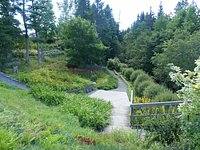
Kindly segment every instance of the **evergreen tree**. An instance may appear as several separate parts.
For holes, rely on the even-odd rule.
[[[157,16],[158,20],[161,16],[165,15],[164,14],[162,2],[160,2],[159,9]]]
[[[112,10],[108,4],[105,8],[104,5],[104,4],[101,0],[97,0],[90,6],[89,0],[78,0],[76,4],[76,10],[75,15],[88,20],[96,24],[96,29],[98,33],[100,38],[104,45],[108,47],[106,54],[106,59],[110,58],[114,58],[117,54],[118,55],[121,48],[121,45],[119,41],[120,32],[119,31],[119,25],[115,20],[112,14]]]
[[[29,28],[29,23],[30,19],[28,13],[29,15],[29,10],[28,3],[32,2],[30,1],[32,0],[19,0],[18,2],[19,12],[21,15],[23,19],[24,32],[25,36],[24,34],[25,40],[26,58],[26,62],[28,65],[29,61],[29,39],[28,30],[30,27]]]
[[[89,19],[90,4],[90,1],[88,0],[77,0],[76,7],[76,9],[75,16],[79,17],[78,16],[85,19]]]
[[[18,37],[20,37],[20,31],[19,27],[18,29],[19,23],[15,18],[14,20],[14,16],[16,12],[16,8],[15,1],[3,0],[1,0],[0,3],[0,70],[4,68],[5,63],[9,61],[10,59],[9,55],[15,47],[15,43],[16,43]]]
[[[59,3],[59,9],[61,10],[61,14],[59,20],[59,22],[63,22],[71,17],[72,13],[73,13],[73,9],[75,6],[75,0],[63,0],[63,2],[61,3]]]
[[[180,0],[177,4],[175,9],[176,13],[181,10],[186,9],[188,6],[189,5],[188,0]]]
[[[38,63],[40,63],[41,59],[41,49],[44,50],[41,48],[40,47],[40,43],[42,42],[46,42],[53,34],[55,27],[55,20],[52,3],[51,4],[51,0],[32,0],[31,11],[31,16],[30,14],[31,22],[31,26],[35,31],[36,40],[37,44],[38,58]]]
[[[62,37],[64,45],[67,51],[67,62],[68,66],[73,67],[83,67],[87,65],[101,64],[104,60],[104,52],[106,48],[99,39],[94,24],[86,20],[79,17],[64,22],[61,26],[62,36]]]

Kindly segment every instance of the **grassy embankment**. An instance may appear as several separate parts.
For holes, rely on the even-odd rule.
[[[64,111],[62,105],[54,106],[48,106],[37,100],[27,91],[11,87],[4,84],[0,83],[0,122],[0,149],[4,150],[11,149],[77,149],[117,149],[145,149],[144,141],[139,140],[137,135],[130,132],[116,132],[109,134],[100,133],[96,132],[91,128],[86,127],[82,128],[78,117],[68,111]],[[88,145],[83,141],[78,140],[78,136],[89,138],[91,142],[95,142],[95,145]],[[153,147],[159,147],[157,145]]]

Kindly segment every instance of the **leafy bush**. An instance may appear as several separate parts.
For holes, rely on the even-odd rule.
[[[151,99],[155,98],[158,94],[160,94],[164,92],[168,92],[169,90],[163,86],[158,84],[152,83],[154,84],[149,85],[144,91],[143,93],[145,97],[147,97]]]
[[[79,17],[74,17],[69,20],[63,21],[61,25],[60,24],[60,29],[63,43],[62,45],[67,52],[66,51],[67,59],[67,65],[71,67],[84,67],[85,65],[92,64],[101,64],[104,60],[104,52],[105,52],[107,48],[103,44],[99,38],[94,24],[87,20]],[[77,32],[77,31],[81,31],[82,32]],[[70,43],[69,41],[70,38]]]
[[[171,101],[175,101],[179,100],[178,96],[175,94],[169,91],[170,92],[165,92],[158,94],[160,95],[155,96],[154,100],[153,98],[152,100],[156,102],[164,102]]]
[[[171,144],[175,141],[179,140],[179,136],[181,132],[180,127],[180,119],[176,117],[167,116],[163,116],[155,117],[151,116],[153,117],[139,117],[134,119],[132,123],[132,125],[138,127],[138,126],[146,130],[147,131],[151,131],[146,133],[146,135],[147,139],[150,135],[149,142],[149,143],[157,141],[158,142],[162,142],[162,144]],[[145,108],[138,109],[134,109],[134,114],[137,115],[157,114],[165,114],[166,112],[171,113],[177,109],[173,107],[172,108],[166,107],[143,107]],[[151,99],[144,97],[136,97],[134,101],[134,103],[150,103],[151,101]]]
[[[111,70],[116,70],[118,73],[120,70],[120,60],[119,59],[115,57],[114,59],[108,59],[107,63],[107,67]]]
[[[163,143],[161,144],[171,145],[171,144],[180,140],[179,137],[179,136],[181,133],[180,123],[180,119],[173,117],[169,116],[171,117],[162,116],[164,117],[159,116],[161,117],[155,117],[148,119],[146,119],[142,125],[145,129],[151,132],[151,140],[148,142],[153,142],[157,141]]]
[[[64,92],[57,91],[53,90],[49,87],[43,84],[35,84],[37,85],[32,85],[31,87],[31,91],[34,97],[38,99],[42,102],[48,105],[55,105],[62,104],[65,99],[65,95]]]
[[[144,94],[144,90],[150,86],[150,85],[155,84],[151,81],[147,80],[148,81],[144,81],[140,83],[137,89],[136,94],[137,92],[139,97],[146,96],[144,97],[152,98],[145,95]]]
[[[131,80],[134,84],[134,82],[139,75],[141,74],[145,74],[146,73],[142,70],[136,70],[131,74],[130,78],[130,82]]]
[[[110,75],[104,79],[98,79],[97,82],[97,88],[100,89],[107,90],[114,89],[118,87],[118,80],[114,77],[111,75]]]
[[[75,95],[69,94],[66,96],[66,100],[63,106],[62,106],[64,111],[71,113],[78,117],[82,127],[90,127],[96,130],[101,130],[109,124],[109,118],[111,114],[112,105],[109,103],[96,99],[92,98],[82,95]]]
[[[120,72],[122,72],[124,68],[128,68],[127,64],[121,63],[120,64]]]
[[[83,72],[79,73],[80,76],[84,78],[88,79],[96,83],[97,88],[100,89],[108,90],[113,89],[118,87],[118,80],[106,70],[101,70],[103,71],[93,72]]]
[[[143,96],[144,97],[135,97],[134,102],[134,103],[138,104],[136,103],[150,103],[151,101],[152,100],[148,98]]]
[[[81,89],[86,87],[92,83],[92,82],[77,75],[72,73],[65,68],[62,69],[61,66],[54,67],[53,64],[52,66],[42,67],[44,68],[36,69],[36,70],[24,73],[21,72],[16,75],[17,78],[22,82],[24,82],[28,84],[29,86],[37,84],[44,84],[56,91],[65,91],[75,89]]]
[[[137,96],[141,95],[140,94],[138,89],[141,83],[145,81],[151,81],[152,82],[153,81],[151,77],[149,75],[145,74],[140,74],[137,78],[134,83],[134,87],[135,95]]]
[[[196,66],[193,71],[188,71],[188,70],[183,73],[182,72],[180,68],[172,65],[171,68],[174,72],[172,73],[171,71],[170,75],[171,79],[179,86],[182,86],[181,90],[178,91],[179,96],[184,100],[191,100],[192,102],[191,104],[187,104],[187,102],[184,103],[179,106],[179,111],[180,111],[182,115],[181,120],[181,126],[183,133],[182,138],[183,136],[183,144],[190,149],[199,150],[200,148],[200,141],[199,143],[200,135],[200,100],[199,102],[200,96],[200,84],[199,80],[200,74],[200,58],[195,62]]]
[[[21,50],[14,50],[13,53],[13,57],[21,58],[25,58],[26,52],[24,49],[19,49]],[[36,49],[30,49],[29,52],[29,56],[37,56],[38,53]]]
[[[124,71],[124,75],[127,80],[130,81],[130,77],[133,72],[134,72],[133,68],[126,68]]]

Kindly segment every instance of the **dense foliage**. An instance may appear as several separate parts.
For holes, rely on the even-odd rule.
[[[157,15],[152,10],[140,13],[130,28],[124,31],[119,30],[119,24],[114,19],[111,8],[100,0],[64,0],[59,5],[61,12],[58,25],[56,23],[51,0],[0,0],[0,71],[6,71],[10,73],[13,68],[18,68],[15,72],[20,72],[12,76],[23,82],[27,83],[31,89],[31,93],[0,83],[0,149],[124,149],[165,149],[153,141],[172,146],[168,149],[200,149],[199,141],[200,135],[199,118],[199,99],[200,95],[199,74],[200,63],[197,59],[200,55],[200,47],[199,43],[200,35],[200,10],[194,1],[190,4],[185,0],[179,0],[173,15],[165,13],[161,2]],[[120,73],[131,84],[129,88],[134,90],[135,102],[141,103],[158,102],[177,100],[192,100],[191,105],[186,102],[178,108],[182,114],[180,118],[138,119],[137,121],[145,126],[152,126],[146,130],[157,133],[149,139],[139,140],[135,134],[122,132],[98,135],[92,130],[84,127],[100,130],[108,125],[111,105],[100,100],[90,98],[84,95],[74,95],[69,93],[77,93],[84,92],[84,88],[92,84],[96,83],[97,88],[107,90],[117,87],[117,80],[105,70],[78,72],[73,72],[72,69],[89,68],[103,68],[97,65],[104,65],[108,59],[107,67]],[[97,141],[96,146],[83,145],[77,137],[81,134]],[[137,110],[136,114],[147,114],[152,110],[156,113],[164,113],[168,108],[154,109]],[[170,69],[170,63],[179,66],[184,70],[190,70],[182,73],[179,67],[171,66],[176,73],[171,73],[172,82],[169,75]],[[49,56],[64,55],[55,60]],[[172,92],[179,90],[179,98]],[[34,68],[32,68],[32,60],[34,60]],[[197,67],[192,63],[196,60]],[[72,68],[66,68],[66,64]]]
[[[89,0],[78,0],[77,3],[74,4],[76,9],[75,11],[75,15],[88,20],[96,24],[96,29],[102,43],[108,48],[105,54],[106,56],[106,60],[109,58],[113,58],[119,54],[121,50],[121,45],[120,40],[121,42],[121,37],[119,29],[119,25],[115,20],[112,13],[112,10],[109,5],[104,6],[104,2],[103,2],[100,0],[93,1],[94,2],[91,6],[90,3],[91,1]]]
[[[68,66],[73,67],[86,67],[84,66],[89,65],[100,64],[104,59],[104,52],[106,48],[99,39],[94,24],[86,20],[79,17],[78,17],[65,22],[61,24],[61,29],[64,45],[67,51],[67,60]]]
[[[118,87],[118,80],[106,70],[102,69],[104,70],[97,71],[83,72],[77,73],[82,77],[88,79],[92,81],[93,81],[98,89],[102,89],[107,90],[114,89]]]
[[[200,94],[200,59],[196,60],[196,66],[193,71],[194,72],[186,70],[183,74],[179,67],[173,66],[172,65],[173,72],[170,73],[170,78],[171,76],[172,81],[176,82],[178,85],[182,87],[178,92],[179,96],[186,101],[185,102],[182,106],[181,104],[179,108],[182,115],[182,123],[183,137],[184,145],[190,149],[194,149],[196,150],[200,148],[200,144],[199,144],[198,140],[200,137],[200,126],[199,121],[200,123],[200,116],[199,118],[200,112],[200,98],[199,100]],[[192,101],[191,105],[187,103],[188,100]]]
[[[139,14],[137,20],[133,23],[132,27],[128,30],[123,39],[123,47],[125,54],[121,59],[121,61],[126,63],[135,69],[142,69],[148,73],[153,75],[157,82],[163,83],[172,89],[178,89],[171,81],[168,75],[170,71],[170,66],[169,68],[168,63],[173,63],[180,66],[181,68],[190,70],[194,69],[194,65],[192,62],[198,58],[200,54],[198,41],[199,37],[199,32],[200,20],[199,9],[194,2],[190,5],[187,0],[180,0],[175,9],[176,11],[173,16],[167,15],[163,12],[163,7],[161,3],[158,14],[156,16],[152,11],[145,13],[143,12]]]
[[[142,70],[135,70],[132,68],[126,66],[126,68],[121,69],[120,68],[119,73],[121,73],[130,84],[130,86],[134,91],[134,96],[138,97],[142,97],[144,96],[151,99],[151,102],[158,102],[175,101],[180,99],[170,90],[165,86],[157,83],[155,81],[152,77]],[[116,59],[109,59],[107,63],[107,66],[111,69],[119,68],[118,67],[121,63],[118,59],[114,58]]]
[[[79,117],[77,117],[73,115],[67,111],[62,111],[68,109],[67,102],[63,108],[59,106],[55,107],[49,107],[40,102],[35,100],[27,91],[22,90],[0,83],[0,112],[1,116],[0,121],[0,149],[38,149],[42,150],[49,149],[78,149],[82,150],[89,149],[87,150],[104,149],[110,149],[114,150],[123,149],[129,150],[134,149],[138,150],[143,149],[157,150],[164,149],[161,145],[157,143],[153,143],[150,145],[148,145],[148,140],[140,140],[136,134],[131,132],[117,131],[109,134],[105,133],[100,134],[95,132],[91,129],[81,127],[78,118],[83,116],[81,113]],[[71,94],[68,98],[71,104],[77,101],[81,104],[89,106],[89,103],[94,103],[90,106],[99,105],[97,106],[99,109],[101,101],[97,100],[93,101],[91,98],[87,103],[86,97],[78,96],[74,102],[71,98],[76,96]],[[87,138],[88,138],[92,141],[95,141],[96,145],[87,145],[77,138],[81,136]],[[82,103],[79,98],[82,98],[86,104]],[[77,110],[73,105],[73,113]],[[82,111],[84,114],[84,109],[82,106]],[[102,112],[96,111],[100,114]],[[92,111],[86,110],[92,113]],[[108,113],[107,111],[104,113]]]
[[[70,69],[65,66],[65,61],[62,55],[57,58],[51,58],[51,62],[42,63],[44,65],[38,66],[35,60],[30,62],[30,66],[25,66],[22,64],[20,72],[16,74],[12,74],[12,76],[25,83],[32,89],[31,91],[34,96],[42,101],[48,105],[56,105],[64,102],[65,93],[80,93],[89,92],[95,89],[94,85],[99,89],[103,89],[107,90],[116,88],[118,84],[117,79],[105,70],[104,69],[96,70],[84,70],[84,68],[82,72],[77,72]]]
[[[98,130],[100,131],[106,127],[109,123],[109,118],[111,114],[111,108],[112,108],[111,104],[108,104],[104,102],[101,100],[95,100],[86,96],[82,95],[67,95],[66,98],[65,104],[62,106],[64,111],[73,114],[78,117],[80,122],[81,126],[86,127],[90,127],[96,130]]]
[[[17,42],[19,42],[20,36],[19,21],[14,18],[14,16],[16,9],[14,5],[14,2],[10,2],[9,0],[1,0],[0,5],[0,70],[2,70],[5,66],[5,64],[9,62],[11,59],[11,53],[14,48],[16,48]]]

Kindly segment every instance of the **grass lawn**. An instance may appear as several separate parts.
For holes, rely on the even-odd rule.
[[[144,141],[139,140],[135,133],[127,132],[115,132],[111,134],[98,133],[90,128],[81,128],[78,117],[66,111],[62,111],[62,106],[53,106],[49,107],[39,101],[35,100],[29,92],[24,90],[19,89],[8,86],[2,83],[0,83],[0,138],[0,150],[9,149],[59,149],[57,150],[64,149],[109,149],[113,150],[122,149],[144,149]],[[95,141],[96,145],[94,146],[89,146],[82,142],[78,140],[77,136],[81,136],[88,138]],[[157,144],[154,148],[160,147]]]

